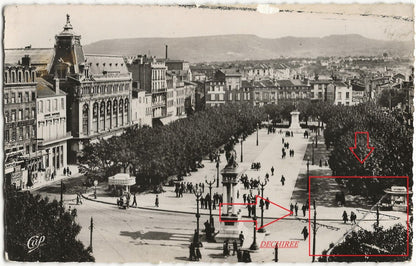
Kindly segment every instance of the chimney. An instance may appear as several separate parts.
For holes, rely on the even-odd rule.
[[[22,57],[22,65],[25,66],[30,66],[30,56],[28,55],[24,55],[24,57]]]
[[[59,79],[57,78],[55,78],[55,94],[58,95],[59,93]]]
[[[168,45],[165,45],[165,59],[168,59]]]

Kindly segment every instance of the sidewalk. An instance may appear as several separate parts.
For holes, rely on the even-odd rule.
[[[32,187],[28,189],[24,189],[24,191],[35,191],[41,188],[49,186],[61,181],[61,180],[65,180],[67,179],[81,176],[82,175],[78,172],[79,170],[77,165],[67,165],[69,168],[71,172],[71,176],[63,175],[63,174],[62,170],[58,171],[57,172],[56,177],[52,180],[48,181],[40,182],[35,183]]]

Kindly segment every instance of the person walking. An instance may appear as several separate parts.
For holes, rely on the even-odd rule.
[[[274,167],[272,165],[271,170],[271,174],[273,177],[274,173]]]
[[[234,238],[233,243],[233,255],[232,253],[233,257],[236,253],[238,248],[237,243],[237,242]]]
[[[242,230],[239,235],[240,247],[242,247],[245,239],[245,238]]]
[[[304,238],[304,242],[306,240],[309,234],[306,226],[305,225],[301,233],[302,235],[303,233]]]
[[[156,207],[159,207],[159,200],[158,195],[156,195],[155,204]]]
[[[345,225],[348,220],[348,216],[346,211],[344,209],[344,211],[342,216],[343,220],[344,223]]]
[[[291,202],[290,204],[290,210],[292,216],[293,214],[294,206]]]
[[[136,193],[133,194],[133,199],[132,206],[138,207],[137,206],[137,204]]]
[[[306,206],[304,205],[302,205],[302,210],[304,218],[306,215]]]
[[[351,224],[356,224],[356,215],[352,210],[350,216]]]
[[[282,174],[281,180],[282,186],[284,186],[285,180],[285,178]]]
[[[267,197],[265,202],[266,210],[270,209],[269,208],[270,202],[268,197]]]
[[[190,250],[189,259],[190,261],[194,261],[196,256],[195,255],[195,246],[193,242],[191,242],[191,244],[189,246],[189,252]]]
[[[243,194],[243,201],[245,205],[246,201],[247,197],[246,199],[247,195],[245,194]]]
[[[269,181],[269,175],[270,174],[266,173],[265,178],[268,183]]]
[[[198,262],[201,258],[202,260],[202,255],[200,251],[199,246],[197,245],[195,250],[196,252],[195,251],[196,255],[195,253],[196,257],[196,259]]]
[[[295,208],[295,216],[298,216],[298,205],[296,201],[294,208]]]

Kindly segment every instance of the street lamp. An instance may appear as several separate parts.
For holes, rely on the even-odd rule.
[[[197,204],[197,211],[196,215],[197,221],[197,231],[196,229],[197,238],[194,237],[194,244],[199,244],[199,220],[200,216],[199,209],[199,204],[200,198],[202,195],[202,191],[199,187],[198,189],[194,190],[194,193],[197,199],[196,198]]]
[[[241,137],[240,143],[241,147],[240,162],[243,162],[243,141],[245,141],[245,137],[243,134]]]
[[[219,157],[218,155],[216,162],[217,176],[217,182],[216,186],[218,189],[219,185]]]
[[[258,146],[258,135],[259,127],[259,123],[257,123],[257,129],[256,127],[257,132],[256,139],[256,146]]]
[[[316,242],[316,234],[317,230],[316,225],[316,214],[317,216],[316,209],[316,203],[314,199],[313,204],[314,210],[314,214],[313,231],[313,251],[312,262],[315,262],[315,258]]]
[[[94,180],[94,199],[97,199],[97,189],[98,181],[96,180]]]
[[[309,155],[307,158],[307,177],[306,181],[307,185],[307,193],[309,190]]]
[[[258,250],[259,248],[256,242],[256,226],[257,222],[256,211],[256,205],[253,205],[254,211],[254,215],[253,220],[254,218],[253,225],[253,242],[250,247],[250,250]]]
[[[215,177],[214,180],[209,182],[205,179],[206,184],[208,184],[209,188],[209,202],[208,200],[209,205],[210,223],[209,221],[211,231],[207,235],[209,239],[208,240],[215,242],[214,236],[213,234],[215,231],[214,226],[214,222],[212,214],[212,186],[215,182]]]
[[[315,141],[312,141],[312,165],[314,165],[314,143],[313,142]]]
[[[262,233],[266,232],[265,228],[261,228],[263,227],[263,221],[264,207],[264,203],[261,207],[261,224],[260,228],[261,227],[258,231],[258,232]],[[267,180],[263,180],[265,181],[263,183],[259,182],[259,184],[261,187],[261,197],[264,198],[263,195],[265,185],[267,184]]]

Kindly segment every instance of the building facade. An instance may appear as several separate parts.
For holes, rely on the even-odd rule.
[[[39,158],[36,131],[36,92],[35,67],[30,64],[30,57],[25,56],[22,61],[15,64],[4,64],[3,90],[4,94],[4,151],[5,185],[12,186],[18,189],[24,189],[33,185],[32,179],[42,167]]]
[[[67,14],[67,21],[63,31],[55,37],[56,41],[55,48],[55,56],[47,81],[58,79],[59,88],[67,93],[67,126],[73,137],[68,144],[68,162],[73,163],[77,162],[77,157],[82,149],[85,141],[94,141],[99,138],[117,135],[122,133],[126,127],[131,126],[132,77],[128,70],[124,60],[121,56],[101,55],[85,55],[80,41],[81,36],[74,33]]]
[[[67,167],[67,141],[72,138],[71,136],[71,132],[67,132],[66,109],[66,94],[59,89],[59,82],[57,79],[55,86],[43,79],[39,78],[37,81],[37,137],[40,141],[39,144],[39,148],[42,155],[42,164],[45,171],[39,173],[33,183],[41,184],[53,180],[58,174],[62,174],[63,169]]]

